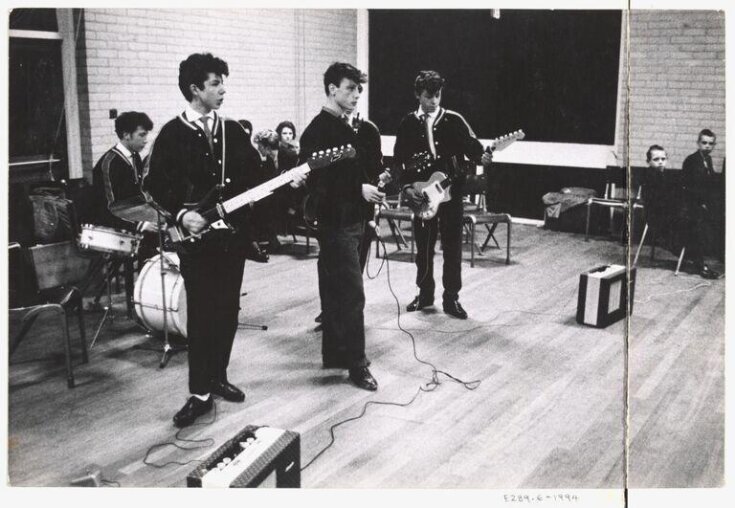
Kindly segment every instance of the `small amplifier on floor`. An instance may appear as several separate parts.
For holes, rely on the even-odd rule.
[[[630,280],[630,296],[632,302],[634,293],[636,268],[627,271],[625,266],[619,265],[604,265],[581,274],[580,280],[576,321],[582,324],[603,328],[625,317],[627,311],[628,293],[628,283]],[[632,304],[630,310],[632,314]]]
[[[300,488],[300,435],[297,433],[265,426],[251,426],[246,427],[236,435],[221,446],[187,476],[187,487],[236,488],[246,488],[262,486],[274,486],[278,488]]]

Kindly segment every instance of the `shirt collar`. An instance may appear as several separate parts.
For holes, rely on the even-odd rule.
[[[350,117],[347,113],[343,113],[337,110],[333,109],[326,105],[322,107],[322,111],[324,111],[337,118],[344,118],[344,116]]]
[[[214,110],[211,110],[205,115],[202,114],[193,109],[190,104],[187,104],[185,111],[185,116],[188,121],[193,122],[201,120],[202,117],[206,116],[214,121],[215,117]]]
[[[415,116],[419,119],[421,119],[422,115],[426,114],[431,121],[435,120],[439,113],[441,109],[442,108],[438,108],[432,113],[426,113],[419,107],[415,113]]]
[[[121,142],[119,142],[115,145],[115,149],[124,155],[127,159],[131,159],[133,154],[132,153],[129,149],[124,146]]]

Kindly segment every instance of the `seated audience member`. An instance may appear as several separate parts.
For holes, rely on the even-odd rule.
[[[298,157],[300,146],[296,138],[296,129],[294,124],[289,121],[283,121],[278,124],[275,131],[279,134],[278,167],[280,172],[288,170],[298,165]],[[303,216],[303,205],[306,195],[306,191],[303,187],[299,188],[285,187],[279,195],[280,200],[279,204],[281,215],[284,219],[290,216],[295,218],[300,221]]]
[[[281,172],[285,170],[290,169],[296,166],[298,162],[299,144],[296,140],[296,130],[294,124],[289,121],[282,121],[276,128],[276,132],[279,136],[278,161],[278,167]]]
[[[705,253],[716,253],[724,262],[724,234],[725,212],[724,186],[722,174],[715,171],[711,155],[716,143],[716,136],[710,129],[702,129],[699,134],[697,140],[697,150],[685,159],[682,166],[682,182],[685,200],[691,220],[697,222],[702,229],[702,247]]]
[[[647,222],[654,236],[664,240],[665,247],[676,255],[685,247],[685,258],[689,263],[691,270],[708,279],[715,279],[720,275],[708,267],[704,262],[703,244],[704,240],[701,214],[691,207],[689,191],[682,185],[675,185],[666,169],[668,159],[665,149],[659,145],[651,145],[646,154],[648,166],[643,189]]]

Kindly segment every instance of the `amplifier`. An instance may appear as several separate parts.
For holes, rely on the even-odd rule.
[[[628,285],[630,282],[630,295],[632,303],[634,294],[636,269],[632,268],[628,271],[624,265],[605,265],[593,269],[581,274],[580,279],[576,320],[578,323],[603,328],[625,317],[627,311],[628,293]],[[632,304],[629,312],[632,312]]]
[[[222,488],[245,488],[256,487],[264,483],[271,485],[270,479],[275,475],[275,488],[300,488],[300,434],[266,426],[255,426],[249,425],[221,446],[187,476],[187,487]]]

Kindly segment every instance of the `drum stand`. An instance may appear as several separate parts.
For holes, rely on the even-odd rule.
[[[105,324],[109,322],[113,322],[115,318],[115,313],[112,301],[112,279],[122,265],[125,271],[131,269],[125,262],[126,260],[118,256],[113,256],[110,254],[103,254],[104,263],[101,269],[107,272],[105,275],[105,284],[107,300],[107,305],[101,308],[104,312],[98,324],[94,336],[89,346],[90,350],[95,344]],[[128,307],[128,317],[131,318],[129,304],[128,292],[132,290],[128,287],[130,278],[126,277],[126,285],[125,292],[126,304]],[[101,297],[101,292],[98,296]]]

